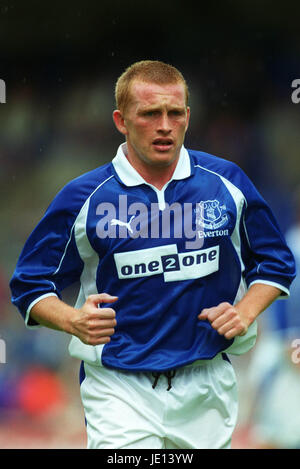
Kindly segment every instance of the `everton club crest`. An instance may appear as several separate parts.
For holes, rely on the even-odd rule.
[[[196,224],[200,228],[205,228],[211,230],[215,230],[223,226],[228,220],[228,216],[226,212],[226,205],[220,205],[220,201],[216,200],[212,200],[202,201],[196,204],[196,210],[195,208],[196,216]]]

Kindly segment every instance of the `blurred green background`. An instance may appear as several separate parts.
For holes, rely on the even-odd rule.
[[[158,59],[173,64],[182,71],[190,87],[191,122],[185,143],[186,147],[206,151],[234,161],[244,169],[270,204],[284,233],[297,223],[297,201],[295,197],[300,181],[300,104],[294,104],[291,99],[293,79],[300,78],[300,40],[299,1],[279,3],[252,0],[197,3],[186,1],[77,1],[6,1],[0,1],[0,78],[6,82],[6,104],[0,104],[0,217],[0,337],[6,343],[6,363],[0,363],[0,447],[85,447],[84,418],[79,399],[78,375],[79,363],[68,356],[67,347],[69,337],[49,330],[27,331],[17,310],[11,305],[8,284],[24,242],[57,192],[71,179],[112,159],[122,138],[113,125],[111,116],[114,108],[114,86],[118,77],[129,64],[142,59]],[[252,358],[250,354],[236,360],[237,373],[241,383],[241,409],[234,447],[259,447],[262,443],[261,436],[251,433],[250,403],[254,392],[245,385],[248,381],[245,370]],[[268,334],[278,324],[276,311],[266,312],[260,328]],[[76,289],[70,289],[64,297],[72,302]],[[298,439],[300,447],[300,422]]]

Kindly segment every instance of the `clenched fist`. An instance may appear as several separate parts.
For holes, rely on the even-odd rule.
[[[116,324],[116,314],[113,308],[107,307],[99,308],[98,305],[102,303],[113,303],[119,298],[105,293],[90,295],[82,307],[76,310],[76,313],[72,316],[70,328],[70,332],[77,337],[84,343],[88,345],[94,345],[105,344],[110,341],[110,336],[114,334]]]
[[[237,308],[226,302],[222,302],[218,306],[204,309],[201,312],[198,316],[198,319],[203,320],[208,320],[211,324],[211,325],[220,335],[224,335],[226,339],[231,339],[238,335],[243,335],[247,333],[248,327],[247,320],[243,317],[241,312]]]

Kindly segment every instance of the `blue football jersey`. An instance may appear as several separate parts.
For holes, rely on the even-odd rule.
[[[213,329],[208,321],[199,321],[197,317],[203,308],[215,306],[224,301],[234,304],[239,301],[252,283],[262,283],[279,287],[282,297],[289,295],[289,287],[295,275],[294,259],[270,209],[249,179],[238,166],[227,160],[202,152],[182,148],[177,166],[171,180],[160,190],[145,181],[126,159],[126,144],[122,144],[112,162],[85,174],[68,183],[57,195],[24,246],[11,281],[12,301],[19,309],[28,327],[39,327],[30,316],[31,309],[38,301],[51,295],[61,296],[63,289],[80,280],[80,289],[75,307],[81,307],[90,294],[105,292],[119,297],[112,307],[116,310],[117,326],[109,344],[92,346],[83,343],[76,337],[72,337],[69,348],[71,355],[91,363],[124,370],[141,371],[164,371],[177,368],[202,359],[210,359],[220,352],[243,353],[254,345],[256,334],[256,321],[251,325],[246,335],[229,340]]]

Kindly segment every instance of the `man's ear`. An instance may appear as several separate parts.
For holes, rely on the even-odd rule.
[[[187,115],[186,130],[187,130],[189,125],[190,117],[190,107],[187,107]]]
[[[119,130],[122,134],[126,135],[127,134],[127,130],[123,116],[120,110],[116,110],[114,111],[113,112],[113,120],[118,131]]]

